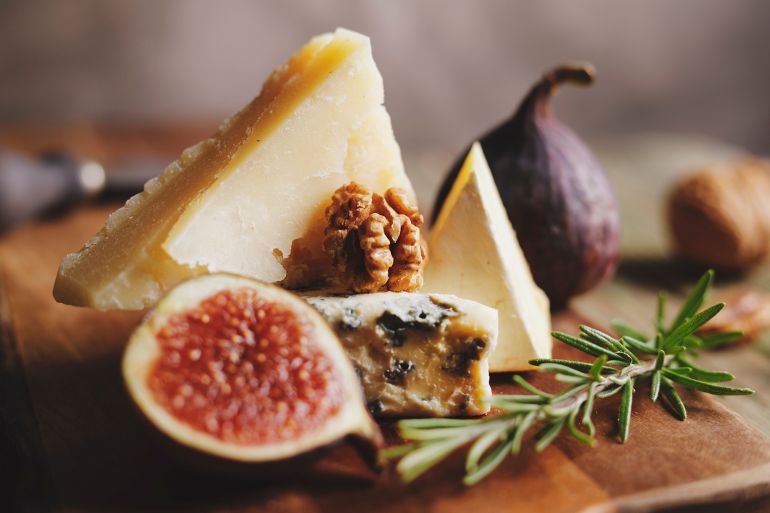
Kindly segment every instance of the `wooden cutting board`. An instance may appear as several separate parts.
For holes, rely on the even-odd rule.
[[[0,469],[0,511],[93,512],[122,511],[277,512],[494,512],[725,511],[770,511],[770,441],[762,432],[770,434],[770,347],[767,337],[752,346],[703,356],[704,365],[728,369],[739,376],[739,385],[757,388],[759,395],[719,400],[693,393],[685,396],[690,417],[682,424],[648,401],[642,389],[634,403],[631,439],[624,445],[617,444],[614,423],[618,403],[603,401],[596,415],[600,445],[592,450],[563,437],[543,453],[534,455],[530,446],[517,459],[510,459],[482,483],[467,489],[461,484],[462,458],[461,454],[410,486],[401,485],[391,473],[374,477],[349,448],[342,446],[299,475],[259,482],[240,482],[202,475],[169,457],[131,408],[120,379],[119,362],[123,345],[140,315],[135,313],[102,313],[55,304],[50,293],[60,257],[79,247],[98,229],[113,206],[93,206],[31,225],[0,238]],[[676,172],[729,155],[733,150],[710,141],[684,139],[667,135],[594,146],[614,185],[622,207],[624,260],[617,279],[573,303],[572,310],[555,315],[555,328],[574,333],[579,323],[601,325],[617,315],[638,324],[649,322],[656,290],[661,287],[681,293],[692,284],[693,276],[665,257],[658,203]],[[87,126],[66,130],[0,131],[0,143],[26,150],[61,147],[106,160],[143,153],[161,153],[171,159],[181,148],[205,135],[209,126],[192,132],[176,125],[164,130],[132,126],[118,130]],[[429,170],[413,177],[425,209],[439,177],[428,171],[445,169],[454,157],[451,151],[406,158],[409,169]],[[770,268],[752,276],[752,285],[770,290]],[[513,390],[508,374],[494,378],[495,391]],[[526,376],[544,388],[555,386],[548,376],[530,373]],[[576,356],[557,342],[556,355]],[[738,410],[754,429],[724,406]]]
[[[103,313],[56,304],[50,293],[59,258],[81,245],[102,223],[110,207],[83,208],[61,218],[20,229],[0,242],[3,376],[3,412],[5,451],[16,471],[7,494],[21,510],[65,511],[162,510],[253,512],[359,511],[384,512],[589,511],[649,511],[688,504],[745,503],[770,493],[770,440],[715,400],[695,393],[685,396],[691,417],[682,424],[642,397],[634,403],[631,440],[625,445],[616,443],[614,421],[617,404],[609,400],[597,410],[600,445],[592,450],[564,437],[540,455],[528,450],[505,464],[481,484],[466,489],[460,482],[462,462],[459,456],[410,486],[401,485],[391,473],[377,477],[368,472],[351,449],[341,447],[299,476],[258,482],[233,482],[201,475],[172,460],[156,443],[133,410],[123,390],[119,370],[120,352],[139,315],[135,313]],[[596,321],[569,311],[555,316],[555,328],[574,332],[578,323]],[[495,377],[496,391],[512,389],[509,376]],[[542,387],[554,386],[548,376],[530,372],[530,377]],[[569,356],[568,347],[557,346],[556,355]]]

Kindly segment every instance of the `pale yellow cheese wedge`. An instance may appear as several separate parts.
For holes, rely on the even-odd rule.
[[[512,227],[480,145],[476,142],[472,147],[441,211],[429,239],[430,260],[425,272],[424,291],[453,294],[497,309],[499,313],[499,333],[498,342],[489,362],[491,372],[515,371],[530,368],[528,361],[534,358],[546,358],[551,356],[550,315],[548,298],[536,285]]]
[[[289,267],[288,285],[300,287],[323,281],[328,260],[321,249],[324,210],[337,187],[354,180],[373,192],[383,193],[388,187],[402,187],[414,198],[412,187],[403,169],[400,153],[385,109],[382,79],[372,58],[369,38],[340,28],[334,33],[316,37],[267,79],[259,96],[233,117],[225,121],[214,136],[186,150],[181,157],[109,218],[104,228],[79,251],[63,258],[53,293],[59,302],[102,309],[140,309],[153,304],[166,290],[191,275],[222,271],[243,274],[272,283],[284,280]]]

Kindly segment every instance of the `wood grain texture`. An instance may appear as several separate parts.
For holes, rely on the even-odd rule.
[[[6,282],[0,267],[0,413],[0,458],[11,471],[8,479],[0,480],[0,497],[4,497],[11,509],[32,508],[39,510],[50,509],[53,497],[53,489],[44,454],[42,443],[31,400],[27,390],[23,363],[19,354],[7,292],[5,286]]]

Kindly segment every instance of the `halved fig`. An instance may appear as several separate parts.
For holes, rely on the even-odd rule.
[[[309,454],[351,436],[364,440],[370,456],[381,443],[379,429],[367,412],[358,378],[337,337],[316,311],[297,296],[277,287],[234,275],[214,274],[191,279],[177,286],[162,299],[131,336],[123,358],[123,374],[130,396],[147,419],[171,440],[221,461],[252,464],[282,461]]]

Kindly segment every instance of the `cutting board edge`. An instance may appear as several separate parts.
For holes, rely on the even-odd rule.
[[[748,501],[770,496],[770,462],[758,466],[702,480],[671,486],[657,488],[616,498],[612,502],[590,506],[578,513],[647,513],[651,511],[666,510],[679,507],[712,506],[736,500]],[[661,500],[661,492],[665,488],[666,498]]]

